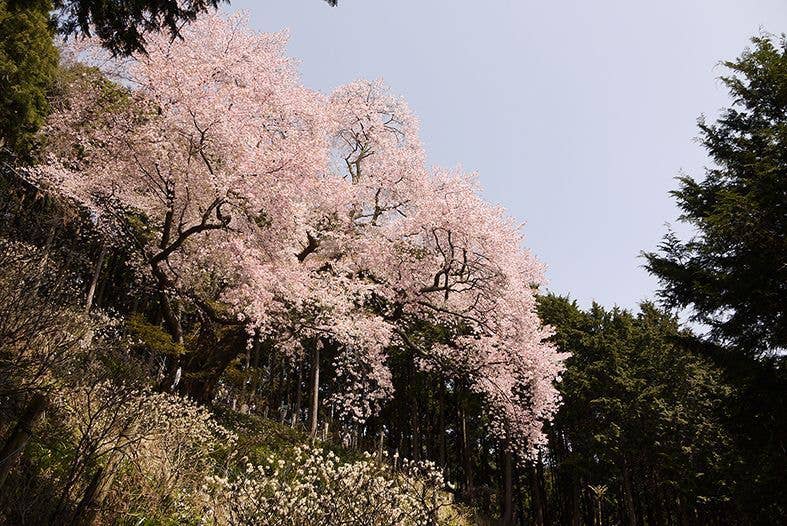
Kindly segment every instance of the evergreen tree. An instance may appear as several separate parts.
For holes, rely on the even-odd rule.
[[[30,150],[32,137],[48,113],[47,92],[56,73],[58,61],[58,53],[52,41],[52,30],[49,17],[51,6],[50,0],[38,0],[25,2],[0,0],[0,144],[15,154],[25,155]]]
[[[661,296],[669,306],[692,308],[694,320],[709,325],[716,342],[753,356],[787,348],[787,39],[763,36],[752,39],[753,47],[735,61],[725,63],[731,74],[720,78],[730,91],[733,103],[714,124],[699,120],[700,140],[713,161],[701,181],[685,175],[679,179],[680,186],[673,194],[682,213],[680,220],[696,228],[696,234],[685,242],[672,232],[665,236],[658,251],[645,254],[648,269],[662,283]]]

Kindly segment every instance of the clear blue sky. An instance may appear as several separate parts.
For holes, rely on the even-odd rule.
[[[717,63],[737,56],[758,31],[787,32],[787,0],[538,1],[534,0],[342,0],[336,9],[318,0],[234,0],[231,8],[248,10],[254,27],[265,32],[290,28],[290,54],[300,60],[304,84],[324,92],[356,78],[383,78],[395,92],[405,97],[421,121],[422,137],[432,163],[479,172],[487,198],[506,207],[512,215],[525,223],[526,244],[548,267],[549,290],[569,294],[586,306],[592,301],[631,307],[652,296],[657,284],[641,267],[640,250],[654,248],[678,212],[668,194],[680,171],[700,176],[707,157],[696,143],[696,118],[703,113],[712,118],[729,100],[717,78],[723,71]]]

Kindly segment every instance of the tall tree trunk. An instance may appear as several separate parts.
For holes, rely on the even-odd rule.
[[[251,365],[257,372],[252,378],[249,387],[249,393],[247,402],[250,414],[252,412],[252,408],[257,409],[256,404],[256,398],[257,392],[261,384],[261,340],[259,332],[256,330],[252,346]],[[266,411],[268,410],[267,401],[266,403]],[[270,360],[268,360],[268,365],[270,365]],[[266,375],[270,371],[266,371]]]
[[[636,513],[634,503],[631,476],[625,455],[622,459],[622,470],[624,505],[628,523],[631,526],[636,526],[637,524]]]
[[[169,297],[167,291],[171,289],[173,285],[165,272],[158,263],[151,263],[151,271],[156,279],[160,298],[161,313],[168,326],[171,335],[174,341],[179,344],[183,344],[183,332],[179,310]]]
[[[414,397],[411,413],[411,430],[412,434],[411,447],[412,448],[411,455],[412,460],[419,461],[421,460],[421,440],[420,417],[420,411],[417,402]]]
[[[544,503],[544,498],[541,481],[540,482],[541,474],[538,468],[538,463],[540,463],[540,458],[533,462],[531,473],[531,488],[534,524],[537,526],[544,526],[545,522]]]
[[[460,409],[461,431],[461,447],[464,477],[464,482],[466,497],[472,498],[474,491],[473,470],[467,425],[467,419],[466,412],[463,408]]]
[[[503,453],[503,500],[501,508],[502,512],[500,524],[503,526],[513,526],[514,522],[513,497],[513,454],[506,449]]]
[[[570,515],[570,526],[580,526],[582,518],[581,515],[581,489],[582,489],[580,479],[574,479],[579,475],[575,473],[572,479],[572,495]]]
[[[112,279],[111,278],[116,268],[117,262],[117,257],[110,255],[106,266],[106,271],[104,274],[104,279],[98,281],[99,283],[94,300],[94,304],[98,306],[104,305],[104,298],[108,283],[111,283]],[[134,294],[134,297],[131,312],[137,312],[137,307],[139,300],[139,296]]]
[[[37,419],[42,415],[45,405],[45,398],[41,395],[37,393],[30,402],[9,436],[0,452],[0,488],[2,488],[12,468],[24,449],[32,434],[32,427]]]
[[[321,343],[318,339],[314,346],[312,369],[311,409],[310,414],[310,437],[313,441],[316,438],[318,425],[319,393],[320,371],[320,351]]]
[[[241,390],[240,403],[240,409],[242,413],[247,414],[250,412],[250,397],[248,393],[251,386],[251,380],[250,373],[252,357],[253,347],[257,345],[258,336],[255,332],[252,345],[246,349],[245,364],[243,383]]]
[[[444,469],[446,465],[446,434],[445,411],[445,390],[443,382],[441,381],[438,403],[439,403],[438,410],[438,452],[439,466]]]
[[[94,269],[87,295],[85,307],[85,313],[89,313],[92,306],[95,293],[101,270],[106,253],[107,250],[106,243],[102,242],[101,247]]]
[[[303,369],[302,364],[298,364],[298,368],[295,385],[295,404],[293,413],[291,426],[294,427],[300,421],[300,417],[302,402],[302,391]]]
[[[177,359],[170,368],[170,375],[177,372],[178,368],[182,368],[182,378],[176,387],[179,393],[190,397],[197,402],[208,403],[213,399],[216,387],[225,371],[240,355],[246,351],[248,343],[248,333],[240,327],[234,327],[229,330],[216,330],[212,325],[202,323],[197,337],[191,341],[189,352]],[[174,382],[173,377],[168,384],[164,384],[164,388],[170,388]]]

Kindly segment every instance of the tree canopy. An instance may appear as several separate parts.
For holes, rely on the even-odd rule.
[[[603,504],[604,515],[625,524],[684,522],[690,515],[702,523],[726,510],[734,490],[730,468],[737,460],[731,433],[726,427],[727,406],[733,394],[720,369],[709,360],[689,351],[682,343],[682,332],[675,317],[645,302],[636,314],[618,308],[606,309],[596,304],[585,312],[567,298],[549,295],[538,298],[541,319],[555,327],[554,341],[561,350],[572,351],[560,388],[564,403],[548,429],[550,441],[539,470],[553,474],[557,482],[544,497],[542,512],[564,524],[587,523],[596,498]],[[593,495],[586,487],[607,487],[605,495]]]
[[[682,213],[679,219],[690,225],[696,233],[684,241],[671,231],[665,236],[657,252],[646,253],[647,269],[661,281],[660,297],[670,306],[690,308],[694,320],[710,326],[714,341],[754,356],[787,348],[787,40],[783,37],[760,36],[752,40],[753,46],[736,60],[723,63],[730,73],[720,78],[732,96],[732,106],[724,110],[716,122],[699,121],[700,140],[713,162],[700,180],[687,175],[679,178],[679,188],[672,193]]]

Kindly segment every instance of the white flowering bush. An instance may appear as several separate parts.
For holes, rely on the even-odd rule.
[[[128,503],[137,510],[158,510],[163,516],[172,511],[188,510],[196,505],[200,487],[206,472],[225,469],[235,449],[236,436],[217,423],[205,408],[178,396],[159,393],[145,393],[146,422],[145,438],[139,442],[133,450],[130,460],[133,467],[119,483],[118,495],[139,495],[138,501]]]
[[[76,480],[92,467],[101,466],[97,483],[110,488],[103,502],[90,502],[104,517],[144,515],[147,519],[173,516],[199,507],[200,490],[205,474],[225,467],[234,449],[235,435],[218,424],[206,409],[176,395],[131,388],[106,380],[95,384],[87,383],[61,389],[54,404],[64,417],[76,447],[68,470],[64,492],[78,502],[86,490]]]
[[[362,459],[343,463],[333,454],[314,447],[301,446],[294,449],[292,456],[285,460],[271,457],[263,464],[247,463],[245,472],[233,478],[209,476],[203,488],[209,505],[203,521],[236,526],[253,524],[266,525],[324,525],[439,525],[439,509],[449,504],[448,497],[442,491],[444,484],[442,475],[431,462],[403,462],[400,470],[395,472],[366,453]]]

